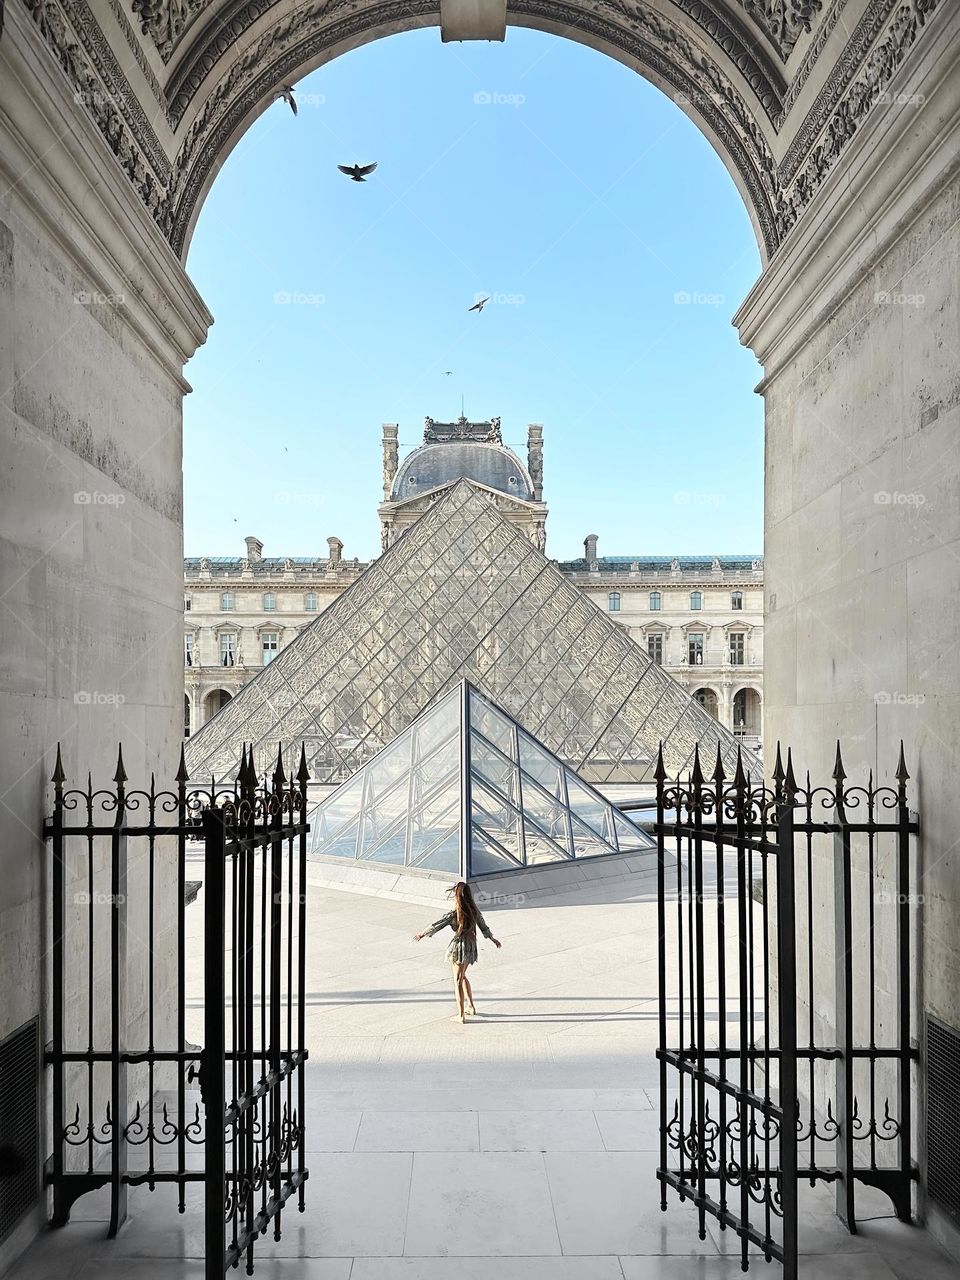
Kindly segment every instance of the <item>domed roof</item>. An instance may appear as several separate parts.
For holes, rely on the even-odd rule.
[[[406,458],[396,474],[391,492],[391,501],[402,501],[463,478],[469,479],[525,501],[533,501],[534,489],[530,476],[518,457],[509,448],[497,443],[480,443],[468,441],[448,441],[441,443],[428,443],[415,450]]]

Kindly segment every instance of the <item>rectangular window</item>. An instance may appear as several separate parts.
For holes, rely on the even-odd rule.
[[[729,641],[730,663],[733,665],[744,665],[745,659],[745,633],[733,632],[729,636]]]
[[[731,592],[731,608],[735,610],[742,610],[743,606],[743,599],[742,592],[738,591]]]
[[[192,611],[192,593],[185,593],[184,598],[184,611]]]
[[[661,592],[649,592],[648,604],[650,611],[659,611],[661,608]]]
[[[264,611],[276,611],[277,603],[275,594],[271,593],[266,593],[263,597],[263,607]]]
[[[620,611],[621,605],[621,596],[619,592],[612,592],[608,594],[608,611]]]
[[[647,635],[647,649],[648,655],[654,664],[661,666],[663,665],[663,635],[659,633]]]
[[[688,662],[692,665],[702,665],[704,656],[704,635],[701,633],[691,633],[688,637]]]
[[[279,634],[275,632],[263,632],[261,635],[262,665],[266,666],[276,655],[278,651]]]
[[[185,667],[191,667],[194,665],[194,645],[195,639],[194,634],[191,632],[185,634],[184,645],[184,649]]]
[[[235,633],[229,632],[223,632],[220,636],[220,653],[221,665],[224,667],[232,667],[236,665],[236,637]]]
[[[233,611],[234,607],[234,598],[233,593],[227,592],[221,594],[221,611]]]

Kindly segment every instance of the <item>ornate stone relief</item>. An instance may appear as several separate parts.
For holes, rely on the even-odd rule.
[[[785,61],[802,35],[811,31],[813,20],[823,7],[823,0],[737,0],[744,10],[765,32],[777,49],[781,58]]]
[[[24,4],[67,77],[77,102],[85,108],[96,124],[135,190],[165,236],[170,237],[174,225],[165,184],[170,166],[129,84],[123,76],[101,31],[84,3],[76,8],[80,16],[75,32],[59,5],[52,0],[24,0]],[[83,49],[74,38],[75,34],[83,41]],[[84,23],[84,8],[89,21]]]
[[[941,0],[905,0],[897,6],[879,41],[873,42],[882,8],[890,9],[889,0],[877,0],[864,15],[831,78],[847,79],[838,102],[835,87],[825,86],[793,144],[787,151],[778,174],[781,192],[777,212],[778,231],[782,239],[791,230],[803,209],[812,199],[848,142],[882,95],[917,38],[926,20],[938,6]],[[810,151],[812,137],[820,138]]]
[[[140,17],[142,34],[149,34],[165,62],[169,60],[180,37],[193,18],[208,6],[213,0],[132,0],[132,11]]]

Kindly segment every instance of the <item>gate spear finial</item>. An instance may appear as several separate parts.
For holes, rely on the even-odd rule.
[[[283,763],[282,748],[282,743],[278,741],[278,746],[277,761],[273,776],[274,786],[278,789],[282,788],[286,780]]]
[[[305,743],[302,741],[299,765],[297,776],[297,780],[301,785],[306,784],[309,780],[309,774],[305,752]]]
[[[185,762],[185,749],[183,744],[181,744],[179,767],[175,776],[175,781],[181,784],[187,782],[189,777]]]
[[[786,772],[784,782],[785,788],[787,793],[791,799],[796,795],[798,789],[795,777],[792,758],[792,748],[788,748]]]
[[[775,765],[772,773],[772,777],[778,788],[785,776],[783,767],[780,742],[779,739],[777,743]]]
[[[61,746],[58,741],[57,747],[55,767],[51,780],[55,787],[61,787],[65,780],[65,774],[62,763],[61,752]]]
[[[661,784],[668,776],[665,768],[663,756],[663,743],[660,739],[658,750],[657,764],[654,773],[654,780]]]
[[[847,776],[844,769],[842,760],[840,740],[838,738],[834,770],[832,776],[836,783],[841,784]]]
[[[902,789],[910,777],[905,762],[903,738],[901,739],[898,765],[895,775]]]
[[[692,767],[690,778],[691,783],[695,789],[699,789],[704,781],[704,777],[701,766],[699,754],[699,743],[695,744],[693,767]]]
[[[117,768],[113,780],[119,784],[124,783],[128,777],[125,770],[122,755],[122,744],[118,744],[118,749]]]
[[[723,769],[720,745],[720,742],[718,738],[716,750],[716,759],[712,777],[713,781],[718,784],[722,784],[725,779],[725,774]]]

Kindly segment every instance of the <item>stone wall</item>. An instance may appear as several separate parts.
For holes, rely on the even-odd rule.
[[[921,939],[916,994],[920,1008],[960,1027],[960,858],[957,854],[956,779],[960,750],[960,77],[957,73],[957,10],[950,30],[894,85],[902,99],[859,132],[792,251],[771,267],[737,316],[742,335],[765,365],[766,439],[766,744],[791,744],[797,768],[828,784],[839,737],[848,781],[893,780],[901,737],[922,824],[918,912]],[[831,974],[818,999],[818,1013],[829,1021],[834,997]],[[859,949],[854,980],[865,990],[865,948]],[[931,1220],[944,1237],[950,1232],[933,1209]]]
[[[182,732],[182,569],[181,494],[182,366],[204,333],[208,315],[100,137],[70,96],[68,86],[21,7],[8,8],[0,50],[0,497],[0,716],[3,726],[0,769],[0,1038],[37,1014],[46,1039],[49,855],[41,836],[58,741],[71,783],[111,785],[121,740],[131,785],[149,785],[150,771],[167,780],[176,772]],[[130,1039],[142,1038],[146,995],[146,893],[142,851],[131,849],[129,1007]],[[81,952],[71,964],[72,976],[82,973],[84,938],[76,883],[67,884],[68,944]],[[158,928],[169,929],[173,910],[169,854],[159,851]],[[36,1227],[28,1219],[0,1249],[1,1271]],[[172,949],[166,944],[157,953],[157,989],[170,982]],[[95,892],[109,892],[109,864],[98,850]],[[85,1013],[69,993],[68,1025],[79,1034]],[[107,999],[101,987],[97,1026],[104,1026]],[[106,979],[106,954],[98,949],[97,969]]]

